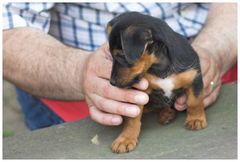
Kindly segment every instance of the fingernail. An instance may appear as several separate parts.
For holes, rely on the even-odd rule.
[[[210,104],[210,100],[207,98],[203,100],[203,103],[205,107],[209,106]]]
[[[121,124],[121,119],[118,117],[113,117],[112,120],[111,120],[113,125],[117,125]]]
[[[127,107],[126,110],[126,115],[133,117],[136,117],[140,112],[139,108],[133,107]]]
[[[134,100],[135,98],[135,102],[137,102],[139,104],[146,104],[147,100],[147,99],[146,95],[139,95],[135,96]]]
[[[144,80],[140,82],[140,87],[143,91],[144,90],[148,87],[148,82]]]
[[[184,104],[186,101],[186,96],[181,96],[178,101],[179,104]]]
[[[181,105],[183,106],[177,105],[175,103],[175,108],[179,111],[184,111],[186,109],[186,105]]]

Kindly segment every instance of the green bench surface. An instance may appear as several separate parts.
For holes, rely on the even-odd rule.
[[[182,112],[178,113],[176,120],[165,126],[160,125],[158,122],[158,114],[151,113],[145,114],[142,120],[142,130],[140,136],[138,145],[135,151],[125,154],[118,154],[112,153],[110,147],[112,142],[122,130],[121,126],[114,127],[101,125],[93,121],[89,118],[80,121],[63,124],[11,137],[5,138],[3,140],[3,158],[6,159],[90,159],[175,159],[237,159],[237,83],[231,83],[223,86],[219,99],[216,103],[206,110],[208,122],[208,126],[205,130],[193,131],[185,129],[184,124],[186,113]],[[92,144],[91,140],[96,134],[98,135],[99,145]]]

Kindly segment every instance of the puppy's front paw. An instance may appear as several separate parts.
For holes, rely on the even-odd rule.
[[[186,128],[194,130],[198,130],[203,129],[207,127],[207,123],[206,119],[193,119],[189,120],[186,120],[185,124]]]
[[[131,151],[135,149],[137,144],[137,139],[135,138],[131,138],[123,136],[119,136],[112,144],[112,148],[111,146],[113,152],[118,153],[125,153]]]

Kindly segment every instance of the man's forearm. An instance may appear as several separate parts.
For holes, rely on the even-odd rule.
[[[232,3],[225,4],[221,3],[216,3],[218,4],[212,4],[209,10],[207,21],[203,29],[193,42],[193,47],[197,48],[199,46],[209,51],[210,54],[217,55],[216,57],[219,59],[219,63],[222,67],[221,68],[222,74],[225,72],[232,66],[236,63],[237,53],[237,4],[235,3],[230,4]]]
[[[66,100],[80,100],[84,98],[82,85],[83,79],[83,72],[89,53],[84,51],[66,46],[50,36],[36,29],[25,27],[27,28],[19,28],[3,31],[3,72],[4,78],[26,91],[36,96],[46,98]]]

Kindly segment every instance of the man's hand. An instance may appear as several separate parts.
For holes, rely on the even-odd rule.
[[[215,102],[220,91],[221,85],[221,76],[226,72],[233,66],[235,65],[237,58],[237,3],[213,3],[210,8],[207,21],[199,35],[195,39],[192,44],[193,48],[195,49],[199,56],[202,73],[203,77],[204,87],[204,97],[205,95],[204,104],[206,106],[208,106]],[[186,96],[181,96],[183,97],[178,98],[175,104],[175,108],[180,111],[186,109]]]
[[[90,56],[84,76],[84,90],[86,98],[89,108],[90,115],[92,119],[102,124],[107,125],[118,125],[122,123],[122,116],[120,115],[131,117],[135,117],[141,112],[137,105],[143,105],[147,103],[149,98],[147,94],[141,91],[130,89],[122,89],[112,86],[109,81],[111,73],[112,65],[112,59],[108,49],[108,45],[106,43]],[[148,82],[143,78],[138,85],[133,86],[138,89],[143,90],[148,87]]]
[[[193,47],[198,54],[199,56],[201,66],[201,70],[203,79],[204,87],[204,106],[206,107],[210,105],[215,102],[217,98],[220,91],[221,85],[221,80],[220,76],[222,72],[221,71],[221,64],[219,59],[214,55],[210,53],[211,52],[207,50],[195,45]],[[187,98],[186,95],[184,95],[177,99],[177,100],[175,104],[175,108],[180,111],[181,111],[185,110],[187,106],[186,103]]]

